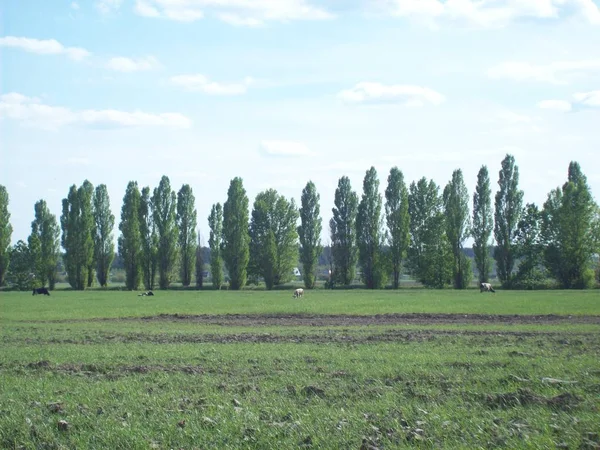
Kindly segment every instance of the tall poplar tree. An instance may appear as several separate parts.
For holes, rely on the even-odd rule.
[[[454,288],[459,289],[466,289],[472,278],[472,270],[470,261],[463,252],[464,241],[470,236],[469,199],[468,191],[464,181],[462,171],[458,169],[453,172],[451,181],[445,186],[443,195],[445,215],[446,233],[450,245],[452,249],[453,261],[453,280]]]
[[[142,261],[143,257],[142,240],[140,229],[140,213],[141,195],[136,181],[130,181],[127,186],[123,201],[121,212],[121,221],[119,227],[121,234],[118,240],[118,246],[119,252],[124,264],[126,276],[126,288],[132,290],[137,290],[140,286],[142,271]]]
[[[323,250],[321,243],[322,221],[320,214],[320,197],[313,182],[309,180],[302,192],[301,199],[301,207],[299,211],[301,223],[297,230],[298,232],[300,244],[300,257],[303,267],[303,276],[304,284],[307,289],[311,289],[315,287],[318,259]]]
[[[5,186],[0,185],[0,286],[4,285],[10,262],[11,247],[10,247],[13,229],[10,220],[10,212],[8,211],[8,207],[10,199],[9,195]]]
[[[86,240],[89,239],[91,243],[91,258],[89,258],[86,272],[87,274],[86,287],[92,287],[94,281],[95,267],[94,235],[94,225],[93,206],[94,186],[88,180],[84,180],[80,190],[82,190],[81,194],[81,206],[82,222],[85,230]]]
[[[249,259],[249,213],[248,209],[249,205],[249,201],[243,186],[243,180],[239,177],[235,177],[230,183],[227,199],[223,207],[223,237],[222,248],[223,258],[229,274],[230,282],[229,287],[234,290],[238,290],[244,287],[247,281],[247,271]]]
[[[553,189],[544,205],[543,212],[542,236],[545,247],[544,256],[546,267],[562,288],[571,289],[590,288],[593,284],[594,275],[592,267],[592,259],[594,254],[600,251],[599,245],[600,237],[597,233],[600,229],[599,209],[592,196],[586,177],[582,172],[580,166],[577,162],[572,161],[569,165],[567,182],[560,188]]]
[[[494,253],[497,269],[497,275],[503,286],[509,287],[511,282],[516,258],[516,232],[523,208],[523,191],[519,190],[519,172],[512,155],[506,155],[502,162],[502,167],[499,173],[499,189],[495,197],[495,215],[494,234],[497,245]]]
[[[34,264],[36,277],[39,282],[40,286],[48,286],[51,290],[54,289],[56,282],[56,268],[60,251],[60,231],[55,214],[51,214],[47,206],[46,201],[42,199],[34,204],[35,218],[31,225],[32,230],[29,239],[29,250]]]
[[[428,181],[423,177],[417,183],[412,182],[409,188],[409,206],[411,238],[409,249],[409,262],[412,272],[417,280],[428,287],[441,288],[450,283],[452,278],[452,250],[445,231],[445,218],[443,210],[443,200],[439,194],[439,186],[432,180]]]
[[[520,288],[533,288],[537,282],[541,280],[543,275],[539,268],[542,263],[543,248],[541,241],[542,214],[538,207],[533,203],[527,203],[516,231],[516,256],[521,259],[517,270],[516,279]]]
[[[90,267],[93,271],[94,242],[92,237],[93,227],[93,218],[91,208],[91,196],[94,189],[86,179],[80,188],[71,185],[67,198],[63,199],[62,204],[61,227],[62,231],[61,240],[61,245],[65,249],[64,262],[70,285],[77,290],[83,290],[90,285],[90,279],[94,278],[88,274]]]
[[[209,242],[210,252],[211,250],[210,259],[212,285],[214,289],[219,290],[223,282],[223,264],[221,248],[223,235],[223,209],[220,203],[217,203],[212,205],[208,221],[210,229]]]
[[[152,198],[154,222],[157,228],[158,236],[158,253],[159,287],[162,289],[167,289],[172,281],[172,274],[177,258],[177,238],[178,236],[176,224],[176,204],[177,200],[175,192],[171,188],[170,181],[167,176],[162,176],[161,180],[158,187],[154,189]]]
[[[493,225],[493,215],[491,203],[491,189],[489,176],[487,167],[483,165],[478,172],[476,189],[473,195],[473,216],[472,229],[474,258],[476,267],[478,272],[479,283],[488,282],[490,275],[492,264],[492,259],[490,255],[490,240],[494,226]]]
[[[142,250],[141,267],[143,284],[147,290],[153,290],[155,286],[156,276],[158,269],[158,236],[154,220],[152,200],[150,193],[150,188],[146,186],[142,188],[140,201],[139,214],[139,219],[140,233],[142,245]]]
[[[197,231],[198,239],[195,258],[196,258],[195,268],[196,276],[196,289],[203,289],[204,273],[204,259],[203,240],[200,233],[200,230]]]
[[[179,191],[177,195],[177,210],[176,221],[179,232],[178,236],[179,240],[179,253],[181,257],[180,268],[180,273],[182,285],[188,287],[191,283],[194,271],[196,252],[196,240],[197,212],[195,208],[195,199],[192,188],[188,184],[184,184]]]
[[[382,204],[382,197],[379,191],[379,179],[375,168],[371,167],[366,173],[363,182],[363,193],[357,209],[356,228],[356,237],[358,249],[358,258],[362,274],[362,279],[368,289],[380,289],[385,286],[387,271],[387,265],[383,255],[383,245],[385,241],[385,234],[383,229]]]
[[[115,255],[115,246],[113,233],[115,224],[115,217],[110,208],[110,199],[106,184],[101,184],[96,187],[94,194],[93,203],[94,231],[93,230],[94,249],[94,257],[96,265],[96,275],[98,282],[101,287],[105,287],[108,285],[110,269]]]
[[[358,257],[356,245],[356,220],[358,204],[358,196],[352,189],[350,179],[346,176],[342,176],[338,181],[338,186],[335,192],[334,207],[332,210],[333,216],[330,221],[331,247],[333,262],[333,278],[334,282],[348,287],[354,280]]]
[[[405,184],[403,174],[397,167],[393,167],[387,179],[388,183],[385,193],[386,200],[385,207],[386,221],[388,229],[389,257],[393,279],[392,280],[392,285],[394,289],[399,288],[400,282],[400,278],[410,242],[410,218],[408,210],[408,191]]]
[[[282,284],[291,280],[294,268],[298,260],[298,236],[296,227],[298,215],[294,200],[288,201],[283,195],[279,195],[275,189],[269,189],[258,194],[254,203],[249,227],[250,245],[250,257],[248,269],[249,276],[256,280],[259,276],[264,278],[267,289],[271,290],[273,286]]]

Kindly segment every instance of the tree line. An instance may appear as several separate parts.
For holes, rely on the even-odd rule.
[[[560,288],[589,288],[595,284],[593,261],[600,250],[600,209],[594,200],[586,178],[577,162],[569,163],[567,182],[549,192],[543,206],[523,202],[523,191],[519,189],[519,170],[512,155],[507,154],[502,161],[493,207],[491,183],[487,167],[483,164],[478,173],[474,194],[470,199],[461,169],[456,169],[444,189],[424,177],[407,185],[401,170],[395,167],[390,170],[384,195],[380,195],[380,182],[374,166],[365,172],[360,199],[347,176],[339,178],[330,220],[327,245],[330,249],[328,288],[349,286],[358,274],[367,289],[399,288],[401,273],[408,272],[425,287],[466,289],[476,274],[479,282],[488,282],[494,259],[498,279],[504,288],[531,288],[552,277]],[[168,289],[177,274],[183,286],[190,286],[193,280],[202,289],[204,263],[193,189],[186,183],[176,193],[165,175],[156,188],[139,187],[137,181],[129,181],[122,202],[119,235],[115,246],[114,233],[115,222],[106,185],[93,186],[87,179],[79,187],[72,185],[63,201],[59,223],[43,199],[35,203],[30,237],[11,247],[12,228],[8,211],[9,197],[5,187],[0,185],[0,286],[9,280],[18,287],[40,285],[54,288],[60,248],[64,248],[63,263],[72,289],[83,290],[95,284],[106,287],[116,248],[124,266],[127,289]],[[225,203],[213,203],[208,217],[210,264],[213,289],[220,289],[225,282],[224,271],[228,273],[228,288],[234,290],[263,281],[268,289],[291,281],[294,269],[300,260],[305,288],[315,288],[319,255],[323,252],[320,196],[312,180],[303,188],[299,205],[270,188],[257,194],[251,207],[241,177],[231,179]],[[473,263],[464,253],[464,242],[473,238]]]

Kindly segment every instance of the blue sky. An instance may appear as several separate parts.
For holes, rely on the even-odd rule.
[[[549,191],[564,182],[570,160],[579,161],[597,199],[600,188],[600,7],[594,0],[98,0],[94,1],[6,0],[0,6],[0,183],[9,189],[13,242],[29,236],[34,203],[43,197],[58,219],[70,185],[89,179],[94,185],[107,184],[117,223],[126,186],[130,179],[154,189],[164,173],[176,191],[186,182],[194,189],[201,233],[208,240],[207,216],[213,203],[225,201],[229,180],[241,175],[251,202],[259,191],[272,187],[298,202],[306,182],[313,179],[320,194],[325,239],[338,178],[347,174],[360,196],[365,172],[373,165],[378,172],[383,193],[390,168],[398,165],[409,183],[424,176],[435,180],[443,189],[454,169],[461,168],[472,196],[479,167],[487,164],[495,194],[501,161],[508,152],[515,156],[526,201],[542,205]]]

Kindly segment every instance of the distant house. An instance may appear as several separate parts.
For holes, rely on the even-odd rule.
[[[294,267],[296,268],[293,268],[293,272],[294,276],[300,277],[301,275],[301,273],[298,267]]]

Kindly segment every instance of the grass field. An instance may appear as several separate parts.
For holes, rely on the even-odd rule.
[[[102,448],[121,449],[220,448],[600,448],[600,291],[574,292],[556,291],[480,293],[413,289],[401,291],[314,291],[295,301],[287,291],[263,292],[157,291],[155,297],[139,297],[133,292],[56,291],[49,297],[14,292],[0,293],[0,320],[2,347],[0,354],[0,448]]]

